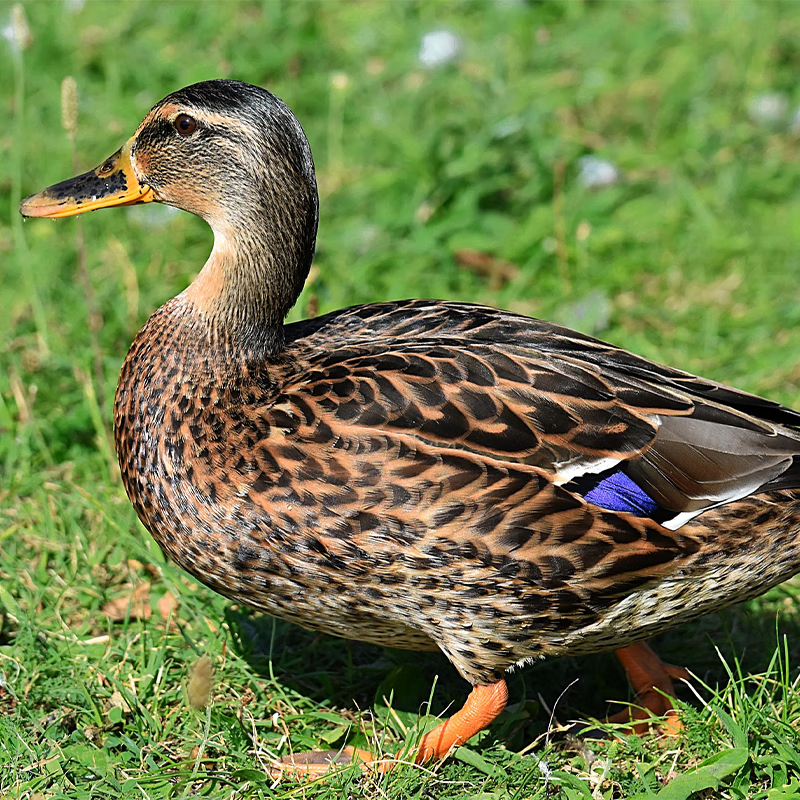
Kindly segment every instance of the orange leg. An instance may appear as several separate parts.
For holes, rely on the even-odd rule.
[[[452,749],[465,742],[475,734],[489,725],[505,708],[509,693],[503,679],[493,684],[475,686],[463,707],[451,717],[423,736],[415,758],[416,764],[445,758]],[[355,760],[364,769],[371,767],[386,773],[392,766],[391,760],[380,760],[368,751],[347,747],[340,751],[319,751],[295,754],[284,758],[272,766],[271,773],[274,778],[283,777],[313,780],[323,776],[333,767],[350,765]]]
[[[664,663],[645,642],[640,642],[615,651],[616,655],[626,672],[629,681],[637,697],[637,706],[609,717],[609,722],[623,722],[647,719],[650,715],[667,717],[663,726],[667,735],[677,735],[683,727],[669,698],[676,696],[672,679],[688,679],[688,673],[684,668]],[[633,724],[633,731],[639,734],[645,733],[648,727],[647,723]]]
[[[417,764],[444,758],[455,747],[465,742],[475,734],[485,728],[494,721],[505,708],[508,698],[508,690],[505,680],[501,679],[497,683],[486,685],[478,685],[474,687],[463,707],[451,717],[423,736],[415,760]]]

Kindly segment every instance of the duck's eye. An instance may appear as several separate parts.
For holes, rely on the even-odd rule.
[[[197,124],[196,120],[192,117],[186,114],[179,114],[174,120],[173,124],[177,132],[182,135],[187,136],[194,132],[196,130]]]
[[[97,173],[99,177],[104,177],[110,174],[113,170],[116,164],[117,160],[114,156],[109,158],[98,168]]]

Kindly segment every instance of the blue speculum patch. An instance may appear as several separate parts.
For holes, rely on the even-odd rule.
[[[617,470],[610,473],[582,477],[573,482],[578,491],[587,501],[606,509],[618,512],[626,512],[639,517],[656,517],[662,509],[654,500],[621,470]],[[593,479],[588,485],[589,479]]]

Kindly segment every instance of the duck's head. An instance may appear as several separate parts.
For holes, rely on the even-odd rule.
[[[101,208],[158,201],[203,217],[215,232],[215,247],[205,267],[185,295],[220,328],[237,337],[264,338],[264,328],[279,326],[301,290],[313,257],[317,226],[318,204],[312,154],[302,127],[287,106],[268,91],[236,80],[212,80],[188,86],[167,96],[151,109],[130,139],[96,169],[54,185],[21,201],[20,212],[27,217],[61,218]]]

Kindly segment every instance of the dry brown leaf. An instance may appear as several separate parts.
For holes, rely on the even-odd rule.
[[[209,770],[214,769],[217,763],[215,759],[208,757],[200,759],[200,764],[204,769]],[[197,762],[197,760],[200,755],[200,747],[196,744],[191,751],[189,757],[189,761]]]
[[[149,619],[153,613],[149,604],[150,582],[142,582],[136,588],[129,587],[125,594],[119,596],[106,603],[101,609],[102,613],[114,622],[123,621],[127,618],[134,619]]]
[[[251,704],[255,699],[255,695],[250,687],[246,687],[239,699],[242,706],[247,706]]]
[[[102,741],[102,737],[103,731],[101,727],[94,725],[91,725],[84,727],[83,732],[89,742],[95,744],[100,744]]]
[[[130,706],[122,694],[116,689],[115,689],[112,694],[105,703],[103,709],[106,714],[113,708],[117,707],[121,708],[124,714],[129,714],[131,710]]]
[[[4,713],[13,712],[17,704],[17,699],[4,688],[0,686],[0,713]]]
[[[159,600],[157,604],[158,611],[160,615],[165,621],[175,614],[179,604],[178,600],[172,592],[168,590]]]
[[[154,565],[149,563],[145,564],[137,559],[127,559],[127,566],[130,571],[136,574],[143,572],[147,572],[154,580],[158,581],[161,576],[158,568]]]

